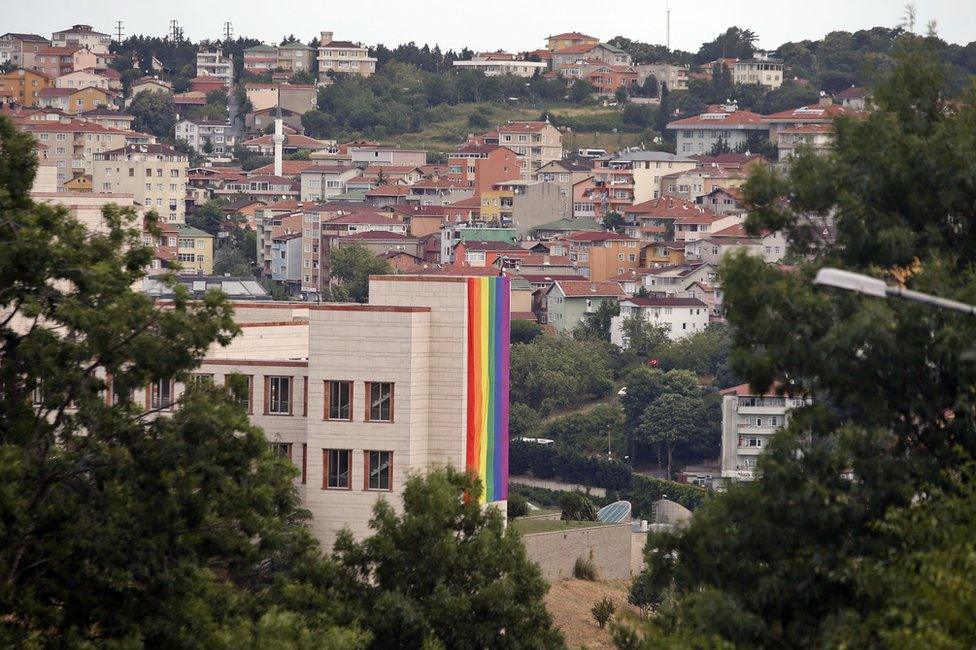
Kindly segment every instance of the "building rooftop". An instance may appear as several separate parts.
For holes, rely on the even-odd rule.
[[[641,298],[635,297],[624,301],[640,307],[706,307],[707,305],[702,301],[696,298],[682,298],[681,297],[655,297]]]
[[[600,297],[625,298],[627,295],[618,282],[607,281],[595,282],[587,280],[557,280],[554,284],[567,298]]]

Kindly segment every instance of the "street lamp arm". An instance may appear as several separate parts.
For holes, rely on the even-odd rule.
[[[815,284],[846,290],[865,295],[883,298],[890,296],[927,304],[954,311],[971,315],[976,315],[976,306],[896,286],[889,286],[881,279],[844,270],[825,267],[818,270],[814,280]]]

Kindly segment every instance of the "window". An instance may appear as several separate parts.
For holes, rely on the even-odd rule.
[[[291,460],[292,443],[274,442],[270,442],[269,446],[273,455],[277,458]]]
[[[323,451],[323,489],[351,489],[351,462],[352,450],[343,450],[327,449]]]
[[[307,444],[302,442],[301,449],[302,447],[301,468],[301,482],[303,485],[306,484],[307,470]]]
[[[266,408],[266,414],[279,415],[291,415],[292,389],[292,377],[271,376],[266,378],[265,388]]]
[[[393,383],[385,382],[366,382],[366,392],[368,398],[365,421],[393,422],[393,411],[394,387]]]
[[[152,409],[168,409],[172,407],[173,403],[173,380],[156,380],[150,386],[150,398],[148,407]]]
[[[253,381],[254,377],[251,375],[243,375],[235,373],[224,378],[224,385],[229,386],[234,397],[241,406],[249,413],[251,412],[251,398],[254,392],[253,387]]]
[[[369,490],[392,490],[392,452],[386,451],[364,451],[365,456],[366,472],[364,489]]]
[[[211,373],[197,373],[192,376],[193,381],[200,384],[214,385],[214,375]]]
[[[329,420],[342,420],[347,421],[351,420],[351,413],[353,382],[349,381],[325,381],[325,408],[324,419]]]

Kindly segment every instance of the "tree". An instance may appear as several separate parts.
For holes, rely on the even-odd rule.
[[[216,275],[228,275],[234,277],[249,277],[253,275],[252,268],[245,255],[240,251],[234,248],[226,247],[221,247],[215,252],[213,268]]]
[[[383,499],[377,502],[370,525],[374,533],[362,542],[356,542],[348,532],[341,533],[334,552],[340,567],[341,594],[358,608],[354,613],[372,635],[372,647],[438,647],[545,648],[562,646],[561,635],[554,628],[542,600],[547,588],[536,565],[528,559],[516,532],[506,528],[498,508],[484,508],[477,502],[481,484],[469,475],[451,469],[435,471],[424,478],[413,476],[405,484],[402,515]]]
[[[605,396],[613,390],[611,362],[612,358],[611,346],[601,341],[578,341],[569,337],[545,335],[535,338],[531,343],[512,346],[510,366],[511,401],[525,404],[546,415],[556,408]]]
[[[528,343],[544,333],[542,327],[533,321],[522,319],[514,319],[511,324],[510,333],[511,344],[522,343]]]
[[[526,405],[521,403],[514,403],[510,405],[509,424],[509,433],[512,439],[528,436],[537,428],[541,420],[537,411]]]
[[[610,341],[611,318],[619,315],[619,303],[615,300],[606,298],[601,301],[596,310],[588,314],[585,321],[577,326],[573,332],[575,338],[583,340],[595,340]]]
[[[719,137],[719,139],[714,143],[709,151],[709,156],[715,156],[726,153],[730,153],[731,149],[727,141],[723,138]]]
[[[671,393],[666,393],[652,402],[643,412],[638,432],[643,442],[651,444],[663,444],[667,458],[666,464],[668,479],[673,480],[673,459],[675,447],[682,442],[690,440],[697,435],[701,412],[704,410],[704,404],[700,397]]]
[[[606,230],[616,232],[617,234],[621,234],[626,224],[623,217],[619,212],[613,211],[609,212],[603,217],[602,224]]]
[[[152,134],[160,138],[172,137],[174,130],[177,113],[170,94],[164,92],[142,91],[134,96],[128,110],[135,118],[132,123],[133,130]]]
[[[561,513],[560,519],[566,521],[596,521],[597,510],[590,499],[583,492],[563,492],[559,501]]]
[[[638,608],[643,616],[646,617],[652,609],[660,605],[663,600],[663,595],[659,589],[655,588],[651,581],[650,576],[647,572],[642,572],[633,579],[628,594],[628,603]]]
[[[270,638],[316,638],[335,647],[355,647],[365,640],[354,628],[339,629],[327,563],[305,527],[293,483],[294,467],[271,456],[263,433],[252,425],[227,388],[191,382],[191,374],[212,344],[226,345],[237,332],[230,304],[217,292],[193,302],[179,284],[171,284],[174,298],[164,310],[136,290],[154,255],[142,242],[143,216],[111,205],[103,210],[104,230],[89,232],[61,207],[33,203],[29,195],[37,164],[30,135],[20,133],[5,116],[0,119],[0,311],[0,475],[4,489],[0,491],[0,609],[0,638],[5,646],[99,646],[138,647],[261,646]],[[187,388],[171,415],[143,417],[144,405],[134,403],[133,391],[156,380],[186,382]],[[155,213],[149,212],[145,221],[157,234]]]
[[[624,88],[618,88],[614,94],[614,98],[617,103],[621,105],[625,104],[629,97],[627,90]]]
[[[603,629],[616,611],[616,606],[610,598],[605,596],[592,607],[591,612],[600,629]]]
[[[318,109],[313,109],[303,114],[301,119],[303,128],[310,137],[323,138],[331,136],[336,127],[336,119],[331,115]]]
[[[187,216],[186,221],[187,225],[192,226],[208,233],[216,238],[222,226],[225,221],[225,217],[221,209],[222,205],[221,201],[215,199],[211,199],[202,205],[192,214]]]
[[[338,248],[331,252],[330,261],[330,276],[338,281],[340,290],[335,297],[347,298],[351,302],[364,302],[368,301],[369,276],[387,274],[392,273],[392,268],[387,261],[376,257],[372,252],[363,246],[354,245]]]
[[[641,87],[641,92],[644,97],[653,98],[658,97],[659,89],[659,83],[654,74],[649,74],[645,79]]]
[[[711,42],[704,43],[694,57],[694,63],[699,64],[711,62],[723,58],[751,58],[755,49],[754,44],[759,36],[750,30],[732,26]]]
[[[214,146],[211,137],[206,137],[202,145],[202,149],[203,153],[208,154],[212,154],[214,150]]]
[[[787,231],[791,247],[806,258],[789,271],[735,256],[722,265],[725,302],[734,334],[734,367],[759,392],[777,383],[788,396],[813,399],[813,405],[795,411],[789,427],[776,436],[759,461],[760,480],[734,486],[703,505],[685,531],[656,537],[647,557],[654,585],[673,588],[675,596],[647,629],[646,648],[685,642],[761,647],[964,647],[971,632],[955,610],[971,601],[971,523],[953,506],[972,499],[963,480],[976,448],[971,415],[976,407],[976,372],[971,351],[976,322],[909,301],[877,299],[817,288],[811,283],[816,270],[827,265],[880,277],[900,286],[970,302],[976,297],[973,268],[976,234],[971,221],[976,192],[968,179],[976,162],[976,114],[971,104],[947,103],[949,72],[935,60],[929,40],[904,34],[873,91],[876,110],[859,120],[838,120],[835,149],[826,156],[802,155],[792,163],[789,175],[761,173],[746,184],[746,201],[753,206],[745,224],[752,233],[767,229]],[[829,213],[836,224],[837,244],[824,243],[809,218]],[[891,525],[893,513],[907,513],[908,525]],[[885,579],[874,572],[886,566],[892,571]]]
[[[661,324],[652,324],[639,313],[635,313],[622,320],[621,325],[623,337],[626,342],[627,349],[635,353],[639,358],[646,359],[661,351],[668,343],[669,326]]]
[[[569,91],[568,101],[578,104],[587,102],[591,100],[593,95],[596,91],[593,85],[584,79],[579,79],[572,84]]]

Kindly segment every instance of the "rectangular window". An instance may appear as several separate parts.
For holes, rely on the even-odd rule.
[[[307,451],[308,451],[306,443],[302,443],[301,472],[301,482],[303,485],[306,484],[307,474]]]
[[[392,490],[392,452],[386,451],[364,451],[365,459],[366,473],[364,490],[384,490],[388,491]]]
[[[241,406],[249,413],[251,412],[251,402],[254,395],[254,375],[235,375],[238,377],[243,377],[244,381],[242,385],[234,386],[234,397]],[[226,377],[223,383],[227,383]]]
[[[277,458],[291,460],[292,447],[292,443],[272,442],[269,445],[273,455]]]
[[[351,420],[351,408],[352,402],[353,382],[349,381],[333,381],[327,380],[325,383],[325,412],[324,419],[329,420],[336,420],[347,421]]]
[[[173,380],[155,380],[150,387],[150,399],[149,408],[154,409],[168,409],[172,407],[173,403]]]
[[[292,403],[292,377],[270,376],[266,378],[265,388],[266,406],[266,414],[281,415],[290,415]]]
[[[351,466],[352,450],[343,450],[327,449],[323,451],[323,460],[324,464],[323,473],[323,489],[351,489]]]
[[[365,421],[393,422],[393,411],[394,387],[393,383],[385,382],[366,382],[366,394],[368,397]]]

